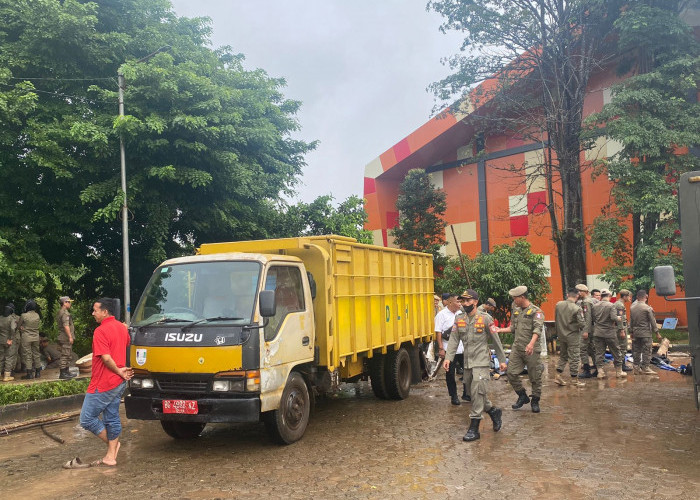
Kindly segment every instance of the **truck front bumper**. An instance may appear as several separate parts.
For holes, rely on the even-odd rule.
[[[199,410],[199,414],[164,414],[162,401],[167,398],[143,396],[139,395],[127,395],[124,399],[127,418],[145,420],[168,420],[177,421],[211,423],[216,422],[239,423],[260,422],[260,397],[228,399],[218,399],[196,398]]]

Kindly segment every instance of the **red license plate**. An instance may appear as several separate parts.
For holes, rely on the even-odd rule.
[[[198,414],[198,402],[194,400],[163,400],[162,403],[163,409],[163,413],[168,414]]]

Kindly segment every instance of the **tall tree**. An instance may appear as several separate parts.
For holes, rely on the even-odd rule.
[[[580,152],[588,146],[580,141],[584,100],[591,74],[612,56],[610,50],[612,25],[624,0],[431,0],[429,7],[442,14],[446,19],[441,29],[462,31],[465,37],[460,54],[451,58],[448,64],[456,72],[431,86],[441,100],[459,96],[463,101],[454,106],[469,108],[472,104],[481,109],[469,117],[476,127],[487,135],[505,133],[542,143],[547,152],[537,175],[545,176],[548,194],[547,207],[550,215],[552,239],[556,245],[563,290],[586,278],[585,249],[585,234],[582,217]],[[473,92],[473,85],[486,79],[493,79],[493,83]],[[525,166],[514,166],[513,171],[525,176]]]
[[[440,253],[440,249],[445,243],[445,230],[446,224],[444,217],[446,206],[446,196],[445,192],[433,186],[427,173],[421,169],[414,169],[409,171],[399,187],[399,193],[396,204],[399,215],[398,225],[390,231],[399,248],[429,253],[433,254],[434,266],[439,275],[446,258]]]
[[[684,9],[693,6],[697,8],[700,2],[640,0],[631,3],[616,22],[621,58],[619,70],[633,75],[612,88],[612,100],[599,114],[590,117],[591,136],[603,135],[620,143],[623,147],[615,156],[598,164],[598,170],[613,182],[612,199],[604,214],[596,219],[591,232],[591,247],[611,261],[605,269],[605,279],[616,286],[648,289],[652,284],[653,268],[658,265],[674,265],[677,276],[682,280],[682,266],[677,194],[679,177],[684,172],[700,169],[700,158],[691,152],[692,147],[700,144],[700,106],[697,99],[697,91],[700,78],[700,46],[691,29],[680,16]]]
[[[335,234],[354,238],[363,243],[372,243],[372,237],[371,232],[363,228],[368,216],[364,208],[363,200],[356,196],[351,196],[336,206],[332,205],[333,195],[324,195],[318,197],[311,203],[300,202],[287,208],[276,217],[277,225],[275,229],[276,236],[285,237],[305,236]]]
[[[279,197],[292,192],[304,163],[304,154],[316,146],[290,138],[299,125],[294,117],[301,103],[283,98],[284,80],[269,77],[263,70],[245,70],[242,57],[228,47],[213,50],[210,46],[211,20],[176,17],[168,0],[109,0],[96,3],[83,0],[36,0],[29,2],[0,1],[0,186],[0,246],[7,240],[0,266],[10,270],[0,277],[6,287],[23,291],[23,259],[46,277],[33,280],[32,293],[57,295],[59,290],[121,296],[121,251],[119,134],[125,138],[133,294],[136,298],[155,265],[164,258],[189,252],[201,242],[266,237],[271,233]],[[124,119],[117,119],[117,71],[121,67],[126,78]],[[170,48],[143,63],[139,59],[165,45]]]

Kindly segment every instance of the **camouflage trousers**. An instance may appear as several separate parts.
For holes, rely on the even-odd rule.
[[[41,369],[41,364],[39,340],[30,340],[23,336],[22,339],[22,354],[23,358],[22,360],[27,370],[37,369]]]
[[[614,362],[614,366],[618,367],[622,365],[622,356],[618,345],[617,334],[615,338],[607,337],[594,337],[596,357],[596,364],[600,370],[604,363],[604,357],[607,346],[613,356]]]
[[[652,338],[648,337],[642,338],[636,337],[632,340],[633,362],[635,366],[639,367],[643,370],[649,367],[652,354]]]
[[[470,419],[483,419],[482,413],[491,409],[493,405],[489,399],[487,393],[490,380],[490,367],[476,367],[470,369],[464,368],[464,381],[465,385],[469,390],[471,397],[471,402]]]
[[[68,341],[63,342],[59,341],[58,345],[61,354],[59,363],[59,367],[62,369],[68,368],[70,366],[72,354],[72,344]]]
[[[578,376],[580,355],[580,347],[581,335],[577,333],[566,336],[559,336],[560,356],[556,368],[558,372],[563,372],[568,361],[571,376],[574,377]]]
[[[581,335],[580,348],[580,359],[581,365],[591,364],[595,366],[596,364],[595,344],[593,338],[589,333],[587,338],[583,338]]]
[[[517,392],[523,389],[523,385],[519,375],[527,366],[528,375],[532,388],[532,395],[540,398],[542,390],[542,363],[539,350],[535,350],[532,355],[526,355],[524,347],[519,348],[513,347],[510,354],[508,362],[507,373],[508,381],[513,389]]]

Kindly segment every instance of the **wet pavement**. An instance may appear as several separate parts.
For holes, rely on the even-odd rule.
[[[270,441],[262,425],[210,425],[196,441],[176,441],[165,435],[157,421],[124,420],[119,467],[63,470],[60,465],[77,455],[88,462],[104,455],[103,443],[80,428],[77,420],[45,427],[48,431],[66,441],[61,445],[36,428],[0,437],[0,489],[3,498],[173,498],[196,499],[229,498],[493,498],[508,499],[543,498],[593,499],[622,498],[698,498],[700,490],[700,415],[693,403],[691,377],[661,370],[658,378],[631,375],[627,381],[589,379],[585,388],[559,387],[553,383],[555,358],[549,357],[540,415],[531,413],[528,405],[516,411],[509,408],[516,398],[504,378],[491,382],[491,400],[503,409],[503,430],[494,434],[487,415],[481,426],[481,440],[467,444],[461,440],[468,426],[469,404],[451,405],[442,379],[412,387],[409,399],[397,402],[376,400],[368,383],[346,385],[338,396],[319,399],[303,440],[283,448]]]

